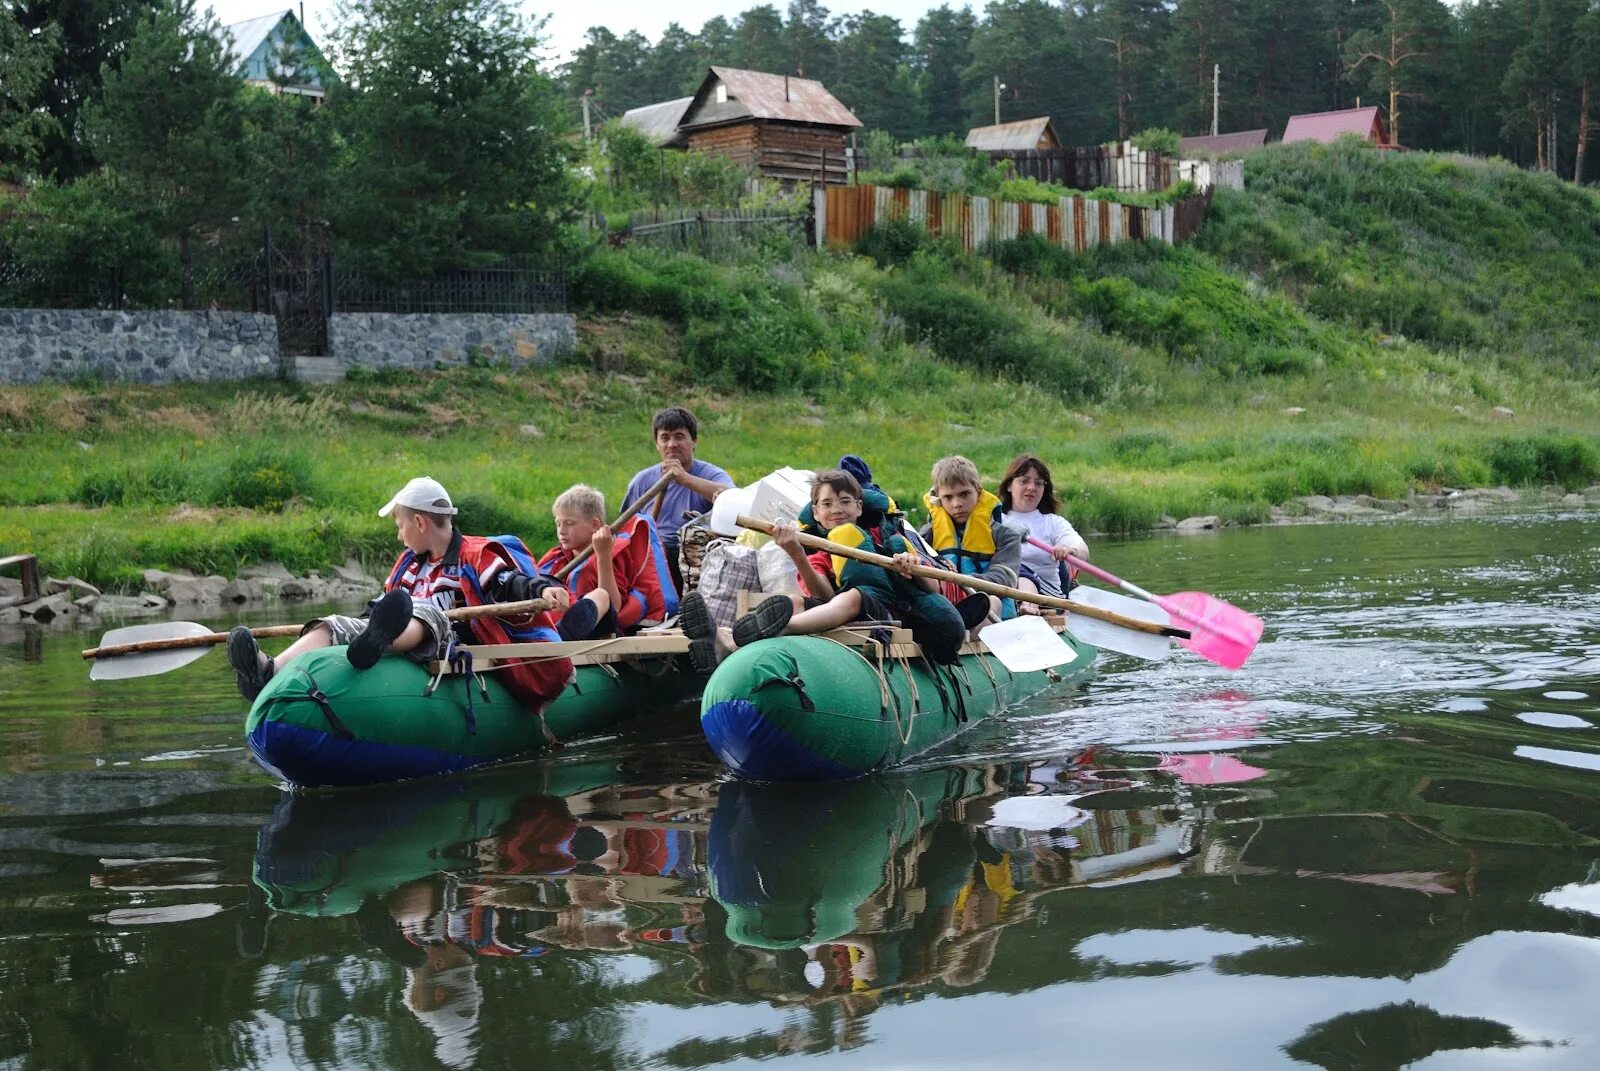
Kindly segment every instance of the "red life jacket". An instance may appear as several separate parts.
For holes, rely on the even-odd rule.
[[[613,570],[622,605],[615,608],[620,633],[632,632],[644,624],[658,623],[678,612],[677,590],[671,584],[666,555],[655,527],[647,516],[640,513],[616,531],[612,554]],[[598,587],[597,567],[592,556],[565,577],[565,584],[575,601]],[[574,557],[557,544],[540,559],[537,566],[538,571],[550,577]]]
[[[447,596],[454,605],[478,606],[493,602],[483,594],[483,579],[494,567],[514,569],[527,575],[536,575],[536,566],[526,546],[515,536],[480,537],[466,536],[457,531],[436,573],[430,575],[429,591],[417,593],[419,559],[409,549],[399,556],[384,589],[401,589],[443,605]],[[498,672],[500,681],[525,705],[538,709],[558,696],[573,677],[573,667],[569,658],[506,662]],[[478,643],[554,642],[559,638],[549,611],[510,617],[480,617],[468,622],[474,639]]]

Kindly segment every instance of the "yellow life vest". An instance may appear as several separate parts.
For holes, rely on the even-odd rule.
[[[953,521],[932,491],[925,495],[924,501],[929,511],[932,537],[931,544],[936,553],[963,574],[970,575],[981,573],[996,551],[992,523],[1001,507],[999,498],[987,490],[982,490],[958,540]]]

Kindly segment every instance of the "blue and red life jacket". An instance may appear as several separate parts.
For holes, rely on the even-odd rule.
[[[647,516],[640,514],[615,531],[612,553],[613,569],[622,605],[615,608],[620,632],[633,632],[642,625],[658,623],[678,613],[678,595],[671,581],[666,554],[655,526]],[[590,557],[565,577],[564,583],[575,601],[598,587],[598,575],[594,557]],[[538,560],[537,570],[547,576],[552,576],[575,557],[558,545]]]
[[[384,590],[400,589],[438,602],[445,591],[450,591],[450,600],[458,605],[477,606],[493,603],[483,590],[484,577],[495,564],[533,577],[538,574],[537,566],[522,540],[510,535],[487,537],[465,536],[457,530],[426,592],[416,592],[422,559],[408,549],[398,557]],[[536,709],[559,696],[573,676],[573,665],[567,658],[506,662],[499,678],[519,701]],[[549,611],[508,617],[479,617],[468,622],[474,640],[485,645],[524,642],[552,642],[560,639]]]

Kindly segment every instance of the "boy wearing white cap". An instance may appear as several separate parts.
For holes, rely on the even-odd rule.
[[[507,535],[488,538],[463,535],[453,521],[457,511],[443,485],[427,476],[412,479],[377,512],[380,517],[393,516],[397,540],[405,546],[385,584],[385,593],[373,603],[365,619],[336,614],[308,622],[297,641],[274,659],[261,652],[247,625],[230,631],[227,651],[241,694],[252,701],[276,672],[304,652],[332,645],[347,645],[349,662],[358,669],[370,669],[384,652],[392,650],[424,663],[442,656],[452,639],[452,624],[443,611],[461,606],[545,598],[561,611],[569,608],[569,594],[562,585],[539,575],[533,559],[519,538]],[[571,662],[565,659],[550,659],[509,666],[500,678],[524,703],[537,708],[557,696],[572,676]],[[506,618],[481,617],[466,623],[462,638],[482,643],[552,641],[559,638],[549,614],[543,612]]]

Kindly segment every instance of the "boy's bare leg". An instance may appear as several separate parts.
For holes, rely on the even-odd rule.
[[[823,605],[801,611],[793,616],[783,632],[787,635],[803,635],[820,633],[845,625],[857,618],[861,611],[861,598],[858,590],[851,588],[840,593]]]
[[[318,624],[317,626],[300,636],[287,648],[274,657],[273,662],[275,671],[283,668],[294,659],[307,652],[332,645],[332,637],[330,629],[324,624]]]

